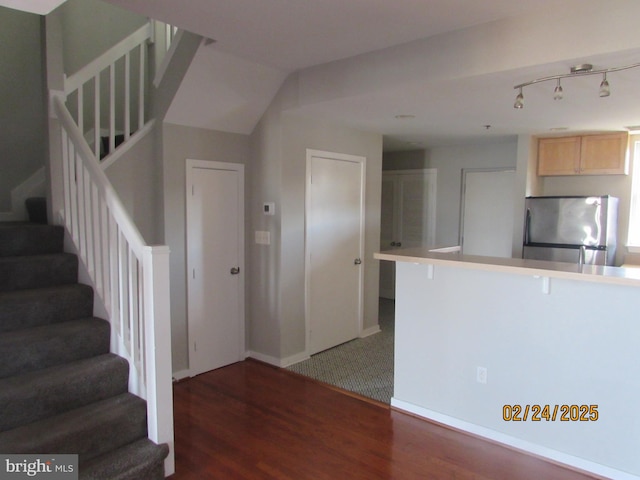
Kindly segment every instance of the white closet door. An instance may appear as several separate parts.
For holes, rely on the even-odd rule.
[[[188,160],[187,165],[187,231],[189,358],[191,375],[195,375],[239,361],[244,358],[244,246],[243,167],[240,165]]]
[[[461,233],[461,246],[464,254],[503,257],[510,258],[512,253],[513,223],[514,219],[513,200],[515,184],[515,170],[500,170],[496,171],[466,171],[464,175],[463,202],[463,213]]]
[[[355,338],[359,335],[362,322],[362,289],[364,261],[363,255],[364,183],[364,158],[320,152],[308,156],[308,174],[306,218],[306,239],[307,251],[306,270],[307,286],[308,348],[309,354],[317,353]]]

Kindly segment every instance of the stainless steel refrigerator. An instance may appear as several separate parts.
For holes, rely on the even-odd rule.
[[[614,265],[616,243],[618,199],[610,196],[556,196],[554,197],[527,197],[523,254],[523,258],[600,265]]]

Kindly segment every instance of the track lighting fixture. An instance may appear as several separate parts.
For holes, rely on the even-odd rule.
[[[592,64],[582,64],[571,67],[570,73],[554,75],[537,79],[514,86],[514,89],[518,89],[519,91],[514,104],[514,108],[521,110],[524,106],[523,88],[530,85],[547,81],[555,80],[557,81],[553,96],[554,100],[559,100],[563,98],[563,89],[560,83],[561,79],[579,76],[599,75],[603,76],[599,89],[599,97],[608,97],[611,93],[610,86],[607,77],[607,73],[615,72],[640,67],[640,63],[632,64],[613,68],[594,70]]]

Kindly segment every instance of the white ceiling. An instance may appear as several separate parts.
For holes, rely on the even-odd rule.
[[[295,113],[324,118],[350,127],[384,134],[386,149],[408,149],[472,141],[497,140],[519,134],[549,132],[550,128],[565,127],[572,131],[617,130],[629,125],[640,125],[639,68],[610,75],[612,96],[603,100],[596,95],[600,77],[571,78],[564,82],[565,98],[559,102],[552,101],[553,82],[525,88],[525,109],[513,110],[514,84],[540,77],[567,72],[571,65],[587,61],[599,68],[640,62],[640,42],[634,37],[626,44],[617,24],[640,14],[637,0],[486,0],[482,2],[467,0],[191,0],[176,7],[175,0],[108,0],[109,2],[216,40],[216,44],[202,45],[167,118],[175,123],[249,134],[287,75],[297,70],[305,78],[325,78],[333,90],[332,96],[300,104]],[[435,56],[434,66],[451,72],[440,77],[420,64],[411,45],[423,46],[457,54],[465,48],[470,52],[482,52],[491,68],[474,67],[467,74],[458,62],[481,63],[479,58]],[[511,58],[502,62],[475,45],[486,37],[499,38],[505,31],[501,54]],[[379,76],[393,79],[375,88],[340,92],[342,84],[375,82]],[[565,32],[565,24],[590,18],[588,14],[612,25],[573,27],[574,38]],[[388,73],[390,66],[404,64],[387,60],[390,54],[415,56],[406,71]],[[533,40],[517,53],[507,50],[521,30]],[[357,79],[359,62],[380,66],[380,70],[368,70],[373,79]],[[595,45],[593,57],[572,43]],[[397,120],[399,114],[415,114],[415,119]],[[550,20],[548,33],[538,24]],[[617,37],[618,43],[609,40],[609,33]],[[603,8],[615,12],[602,16]],[[466,37],[474,43],[463,44]]]
[[[35,14],[44,15],[49,13],[67,0],[0,0],[0,6],[2,6]]]
[[[216,49],[262,64],[291,71],[380,49],[498,19],[551,9],[560,12],[582,7],[595,0],[315,0],[192,0],[181,2],[178,9],[175,0],[108,0],[109,2],[216,40]]]

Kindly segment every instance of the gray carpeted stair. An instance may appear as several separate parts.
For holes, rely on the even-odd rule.
[[[162,463],[168,452],[168,447],[164,444],[160,447],[147,439],[142,439],[115,450],[115,461],[113,455],[106,455],[98,457],[82,465],[83,478],[94,480],[131,480],[164,478]]]
[[[128,362],[120,357],[109,353],[48,368],[6,378],[0,380],[0,403],[3,407],[0,411],[0,431],[7,430],[98,401],[127,392],[128,372]]]
[[[0,332],[6,332],[14,330],[52,324],[85,317],[91,317],[93,310],[93,289],[87,285],[79,284],[66,285],[43,288],[4,292],[0,292]]]
[[[0,256],[31,255],[51,254],[62,252],[63,248],[64,234],[64,229],[60,226],[51,226],[27,223],[17,224],[10,223],[6,224],[0,223]]]
[[[97,402],[0,433],[0,450],[4,453],[38,453],[47,452],[79,454],[82,463],[146,436],[146,401],[129,393],[125,393]]]
[[[75,255],[63,253],[63,228],[43,225],[14,223],[0,225],[0,453],[74,453],[79,455],[79,479],[164,479],[163,461],[169,451],[167,445],[157,445],[147,439],[146,402],[128,392],[129,365],[127,361],[109,352],[110,326],[105,320],[93,317],[93,292],[91,288],[77,283],[78,261]]]
[[[57,285],[73,284],[77,282],[78,261],[76,255],[65,253],[25,256],[13,256],[0,258],[0,291],[8,291],[33,288],[40,288]]]
[[[4,333],[0,338],[0,378],[24,373],[61,364],[108,353],[110,340],[110,326],[105,320],[94,318],[87,318]]]

